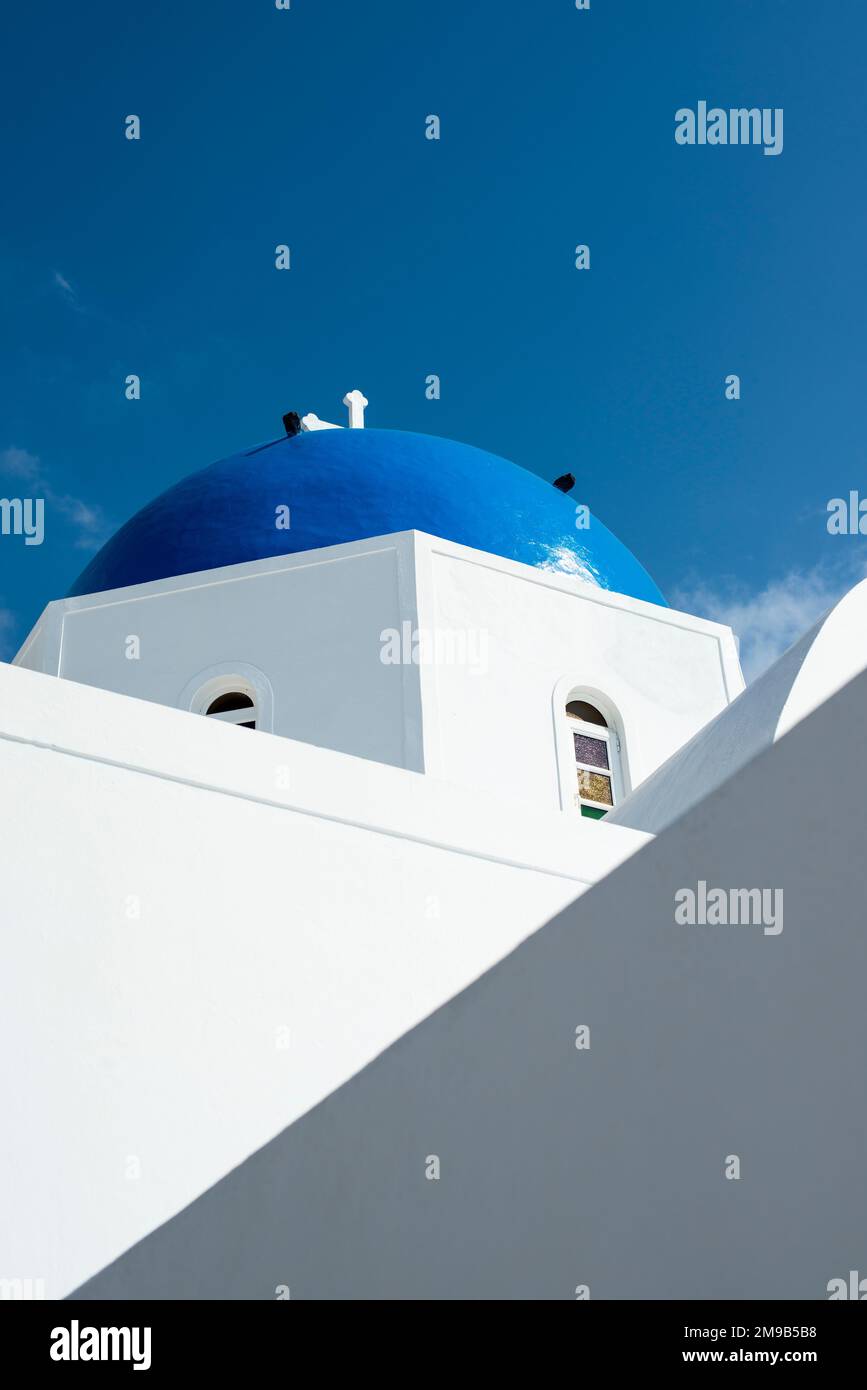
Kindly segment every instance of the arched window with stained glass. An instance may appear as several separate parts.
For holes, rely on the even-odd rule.
[[[574,699],[566,703],[565,712],[573,747],[576,774],[573,804],[583,817],[597,819],[604,817],[616,804],[619,767],[619,738],[599,708],[586,700]]]

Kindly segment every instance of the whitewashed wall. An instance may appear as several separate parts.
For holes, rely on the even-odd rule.
[[[648,840],[638,832],[546,814],[517,813],[497,801],[408,772],[0,664],[0,1115],[0,1279],[43,1280],[47,1297],[61,1297],[179,1209],[330,1092]]]
[[[262,673],[273,693],[273,731],[296,740],[415,770],[547,811],[570,805],[574,771],[562,709],[573,681],[614,708],[623,738],[628,785],[636,787],[744,689],[734,641],[729,628],[596,588],[572,577],[544,572],[414,531],[293,556],[247,564],[52,604],[16,661],[21,665],[174,707],[188,708],[196,688],[214,670],[251,667]],[[383,664],[381,634],[407,628],[441,644],[438,656],[421,664]],[[133,633],[141,640],[140,660],[126,659],[126,638]]]
[[[636,786],[744,689],[735,641],[729,628],[661,607],[608,592],[569,577],[544,572],[420,535],[417,558],[419,623],[442,631],[474,626],[487,634],[488,666],[483,675],[469,665],[442,664],[421,672],[426,768],[431,774],[542,808],[561,806],[561,781],[574,788],[574,759],[562,711],[573,684],[616,711],[630,786]],[[561,777],[554,745],[559,741]]]
[[[707,797],[689,818],[673,826],[314,1110],[89,1285],[84,1298],[274,1299],[277,1285],[290,1286],[292,1300],[572,1300],[587,1290],[591,1299],[806,1300],[785,1322],[810,1322],[806,1312],[857,1269],[864,1278],[867,1246],[867,1113],[864,1103],[864,1000],[867,983],[863,866],[867,827],[867,747],[862,735],[867,676],[861,676]],[[725,888],[771,885],[784,897],[784,930],[767,936],[761,926],[681,925],[675,919],[676,893],[700,880]],[[831,759],[835,772],[835,814],[815,801]],[[588,1029],[585,1048],[575,1048],[576,1024]],[[440,1159],[435,1181],[429,1181],[431,1154]]]
[[[215,667],[251,667],[263,674],[273,691],[273,730],[302,741],[407,768],[422,769],[417,669],[385,666],[380,660],[380,631],[413,617],[412,546],[393,537],[188,575],[52,604],[15,663],[167,706],[189,708],[197,687],[204,684]],[[139,637],[140,658],[127,658],[127,638]]]

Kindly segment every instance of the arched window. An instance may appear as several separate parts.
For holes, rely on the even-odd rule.
[[[179,704],[193,713],[243,728],[273,732],[273,695],[267,678],[256,668],[238,662],[210,668],[192,679],[181,694]]]
[[[587,700],[570,700],[565,706],[566,718],[573,748],[576,779],[574,786],[574,804],[583,818],[601,819],[615,805],[619,768],[618,761],[619,739],[600,710]]]
[[[254,700],[249,694],[239,691],[232,691],[220,695],[212,701],[204,711],[205,715],[243,728],[256,729],[256,709]]]

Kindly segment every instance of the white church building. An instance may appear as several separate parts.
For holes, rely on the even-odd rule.
[[[365,397],[347,394],[348,428],[289,413],[283,437],[195,472],[142,509],[101,549],[66,596],[49,604],[11,665],[0,665],[0,841],[2,845],[0,1287],[7,1298],[813,1298],[867,1259],[867,1134],[860,1044],[867,965],[863,902],[867,583],[859,586],[746,692],[731,629],[670,608],[638,560],[568,491],[489,453],[440,438],[364,427]],[[783,894],[779,932],[760,917],[679,921],[677,894]]]

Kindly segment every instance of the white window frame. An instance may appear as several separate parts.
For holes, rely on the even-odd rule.
[[[609,727],[584,721],[566,713],[565,716],[571,732],[587,736],[607,745],[608,767],[604,768],[597,765],[581,762],[574,755],[574,741],[573,745],[573,761],[576,772],[576,788],[574,792],[574,804],[580,810],[581,804],[608,812],[614,809],[618,801],[615,779],[616,772],[615,768],[619,749],[619,738]],[[611,789],[612,803],[599,802],[583,796],[577,788],[577,773],[580,769],[607,777]]]
[[[630,788],[623,724],[617,709],[604,693],[569,677],[565,677],[556,683],[552,698],[560,805],[564,812],[580,815],[581,804],[611,813],[628,793]],[[581,798],[577,786],[577,771],[578,767],[610,776],[613,805]],[[573,731],[608,742],[608,770],[578,762],[575,755]],[[605,719],[607,727],[580,720],[566,713],[566,705],[575,701],[583,701],[597,708]]]

